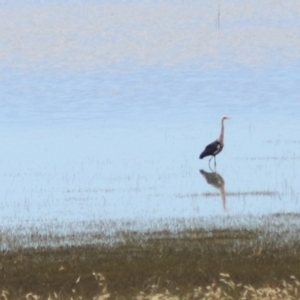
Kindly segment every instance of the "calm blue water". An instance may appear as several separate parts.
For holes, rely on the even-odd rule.
[[[1,122],[0,195],[1,230],[20,230],[43,227],[45,232],[77,231],[79,225],[101,222],[135,222],[137,227],[159,228],[178,219],[192,222],[196,219],[231,220],[235,224],[243,223],[246,219],[285,213],[300,213],[299,183],[300,141],[298,134],[300,100],[300,54],[299,5],[293,1],[283,7],[252,1],[236,7],[236,1],[221,4],[220,30],[217,26],[217,3],[172,2],[126,1],[80,3],[73,0],[61,3],[41,4],[35,1],[22,2],[16,1],[0,7],[0,27],[3,42],[0,47],[0,118]],[[200,152],[219,135],[221,116],[226,114],[232,118],[225,123],[225,148],[217,158],[217,172],[225,182],[221,190],[207,183],[200,170],[209,172],[208,159],[198,160]],[[268,14],[264,14],[261,6],[268,9]]]

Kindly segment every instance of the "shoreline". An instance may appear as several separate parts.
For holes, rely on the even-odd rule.
[[[166,232],[149,235],[144,241],[139,238],[140,234],[129,232],[125,242],[113,246],[103,245],[91,245],[51,248],[21,249],[14,251],[1,251],[0,258],[2,291],[7,291],[12,299],[23,297],[30,293],[37,295],[42,299],[55,294],[60,295],[59,299],[68,299],[80,296],[84,299],[91,299],[96,296],[109,293],[112,298],[132,299],[138,296],[154,294],[152,289],[155,285],[155,293],[167,293],[183,297],[198,288],[220,282],[220,274],[229,274],[231,281],[259,288],[265,285],[279,286],[283,280],[288,281],[292,275],[300,279],[300,241],[296,239],[285,244],[268,241],[262,241],[258,232],[249,230],[220,230],[210,231],[197,230],[170,235]]]

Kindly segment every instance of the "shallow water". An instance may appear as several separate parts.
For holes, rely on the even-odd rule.
[[[229,224],[243,224],[248,218],[300,212],[299,184],[300,139],[297,135],[299,105],[300,37],[299,24],[300,6],[296,0],[285,4],[256,1],[220,3],[218,29],[218,2],[125,1],[81,3],[67,0],[63,3],[41,4],[35,1],[14,1],[1,7],[0,88],[2,154],[0,162],[0,213],[2,230],[16,232],[40,228],[45,234],[86,230],[99,222],[117,222],[121,228],[152,228],[156,230],[183,218],[188,225],[198,218],[205,220],[218,218],[215,225],[229,219]],[[225,123],[225,148],[217,158],[217,174],[223,178],[218,188],[208,183],[199,170],[209,172],[208,159],[198,160],[199,155],[206,145],[218,137],[220,129],[220,117],[225,114],[232,118]]]

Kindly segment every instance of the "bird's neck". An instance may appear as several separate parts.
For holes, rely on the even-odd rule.
[[[222,144],[223,144],[224,136],[224,118],[221,122],[221,130],[219,138],[219,142]]]

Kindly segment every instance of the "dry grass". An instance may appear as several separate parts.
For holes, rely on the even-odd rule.
[[[244,285],[241,283],[236,284],[231,278],[229,274],[220,273],[220,277],[219,282],[214,282],[211,284],[204,287],[198,287],[190,292],[180,296],[170,294],[168,290],[163,293],[154,293],[146,294],[142,292],[134,298],[137,300],[161,300],[165,299],[176,300],[182,299],[191,300],[197,299],[214,300],[231,300],[235,299],[246,300],[261,300],[284,299],[288,300],[295,299],[300,299],[300,283],[294,276],[290,276],[289,282],[283,280],[280,286],[275,286],[265,285],[259,288],[255,288],[250,285]],[[152,288],[155,290],[155,286]]]
[[[150,233],[123,232],[124,242],[116,245],[87,245],[52,248],[32,248],[0,252],[0,300],[28,299],[32,300],[69,299],[133,299],[138,300],[183,299],[300,299],[298,294],[299,282],[295,279],[300,277],[300,245],[297,234],[287,240],[286,231],[283,235],[269,236],[263,236],[260,230],[247,230],[243,229],[229,230],[220,230],[191,229],[175,233],[167,230]],[[292,273],[296,277],[289,277]]]
[[[140,292],[128,298],[121,296],[112,294],[109,290],[106,278],[102,273],[97,273],[93,272],[93,276],[97,283],[99,290],[98,294],[93,297],[92,300],[119,299],[152,300],[177,300],[181,299],[190,300],[202,299],[209,300],[232,300],[236,299],[245,300],[270,300],[274,299],[293,300],[300,299],[300,282],[292,275],[288,281],[283,280],[279,286],[270,285],[266,284],[261,287],[256,288],[250,285],[245,285],[241,283],[236,283],[231,279],[229,274],[220,273],[219,281],[203,287],[200,286],[189,291],[181,295],[178,287],[178,294],[171,293],[167,290],[158,292],[160,289],[158,279],[158,283],[145,288],[145,291]],[[79,289],[74,288],[71,295],[69,297],[63,296],[56,292],[50,292],[47,298],[42,297],[33,292],[25,294],[21,299],[32,300],[46,299],[49,300],[64,300],[87,299],[78,292],[80,289],[80,278],[79,276],[75,282]],[[12,299],[9,291],[3,289],[0,298],[2,300],[7,300]]]

